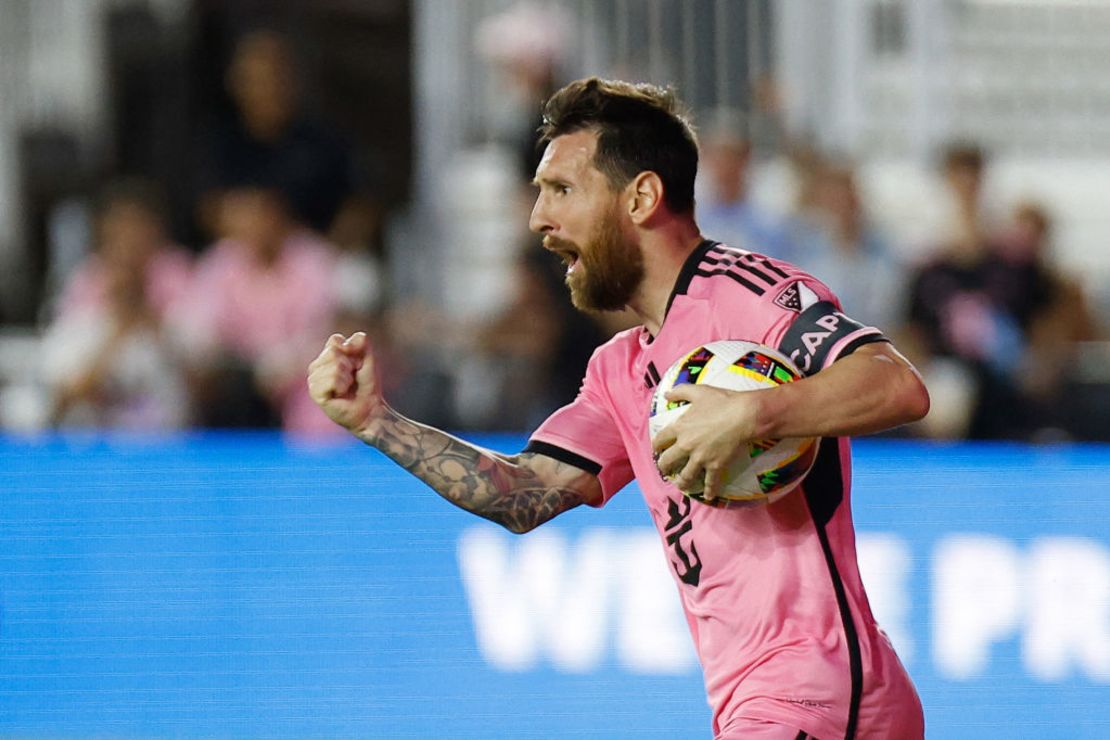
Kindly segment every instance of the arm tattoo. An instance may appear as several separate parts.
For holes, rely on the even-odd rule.
[[[591,475],[583,470],[579,476],[569,476],[572,466],[552,460],[552,465],[566,485],[552,485],[541,480],[535,471],[496,453],[481,449],[438,430],[391,413],[389,421],[372,437],[365,440],[428,485],[449,502],[518,533],[529,531],[557,515],[584,502],[583,493]],[[526,453],[519,458],[522,462],[535,456]]]

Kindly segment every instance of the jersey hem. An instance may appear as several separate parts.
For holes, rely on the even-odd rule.
[[[839,341],[831,348],[822,368],[827,368],[840,358],[848,356],[866,344],[891,341],[878,329],[873,327],[867,327],[851,333]]]
[[[531,438],[522,452],[538,454],[555,459],[566,464],[576,467],[595,476],[600,476],[602,465],[585,456],[555,444]]]
[[[733,723],[745,720],[753,720],[770,723],[799,730],[815,738],[833,740],[845,737],[845,728],[826,721],[809,713],[792,711],[780,706],[778,701],[750,708],[746,708],[731,717],[728,724],[721,726],[720,733],[725,733]]]

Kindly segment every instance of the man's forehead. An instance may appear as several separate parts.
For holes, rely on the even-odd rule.
[[[582,130],[562,135],[549,142],[538,166],[536,174],[537,179],[559,172],[581,172],[593,167],[593,159],[597,144],[597,136],[595,132],[587,130]]]

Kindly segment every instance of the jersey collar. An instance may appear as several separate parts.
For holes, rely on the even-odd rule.
[[[679,273],[671,293],[668,299],[664,314],[664,325],[676,296],[685,295],[698,267],[710,249],[719,243],[709,239],[703,239],[688,256]],[[655,337],[649,333],[647,329],[643,327],[641,338],[646,345],[652,343]],[[663,331],[663,325],[661,325],[659,331]]]

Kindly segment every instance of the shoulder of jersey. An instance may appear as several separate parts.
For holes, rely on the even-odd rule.
[[[592,355],[591,362],[603,356],[610,358],[618,356],[625,356],[638,346],[640,333],[644,330],[642,326],[636,326],[618,332],[595,349]]]
[[[776,302],[784,308],[801,311],[802,306],[801,281],[807,277],[805,273],[791,265],[760,254],[720,244],[714,244],[705,251],[689,275],[689,281],[685,292],[693,296],[724,293],[733,294],[741,300],[762,299]]]

